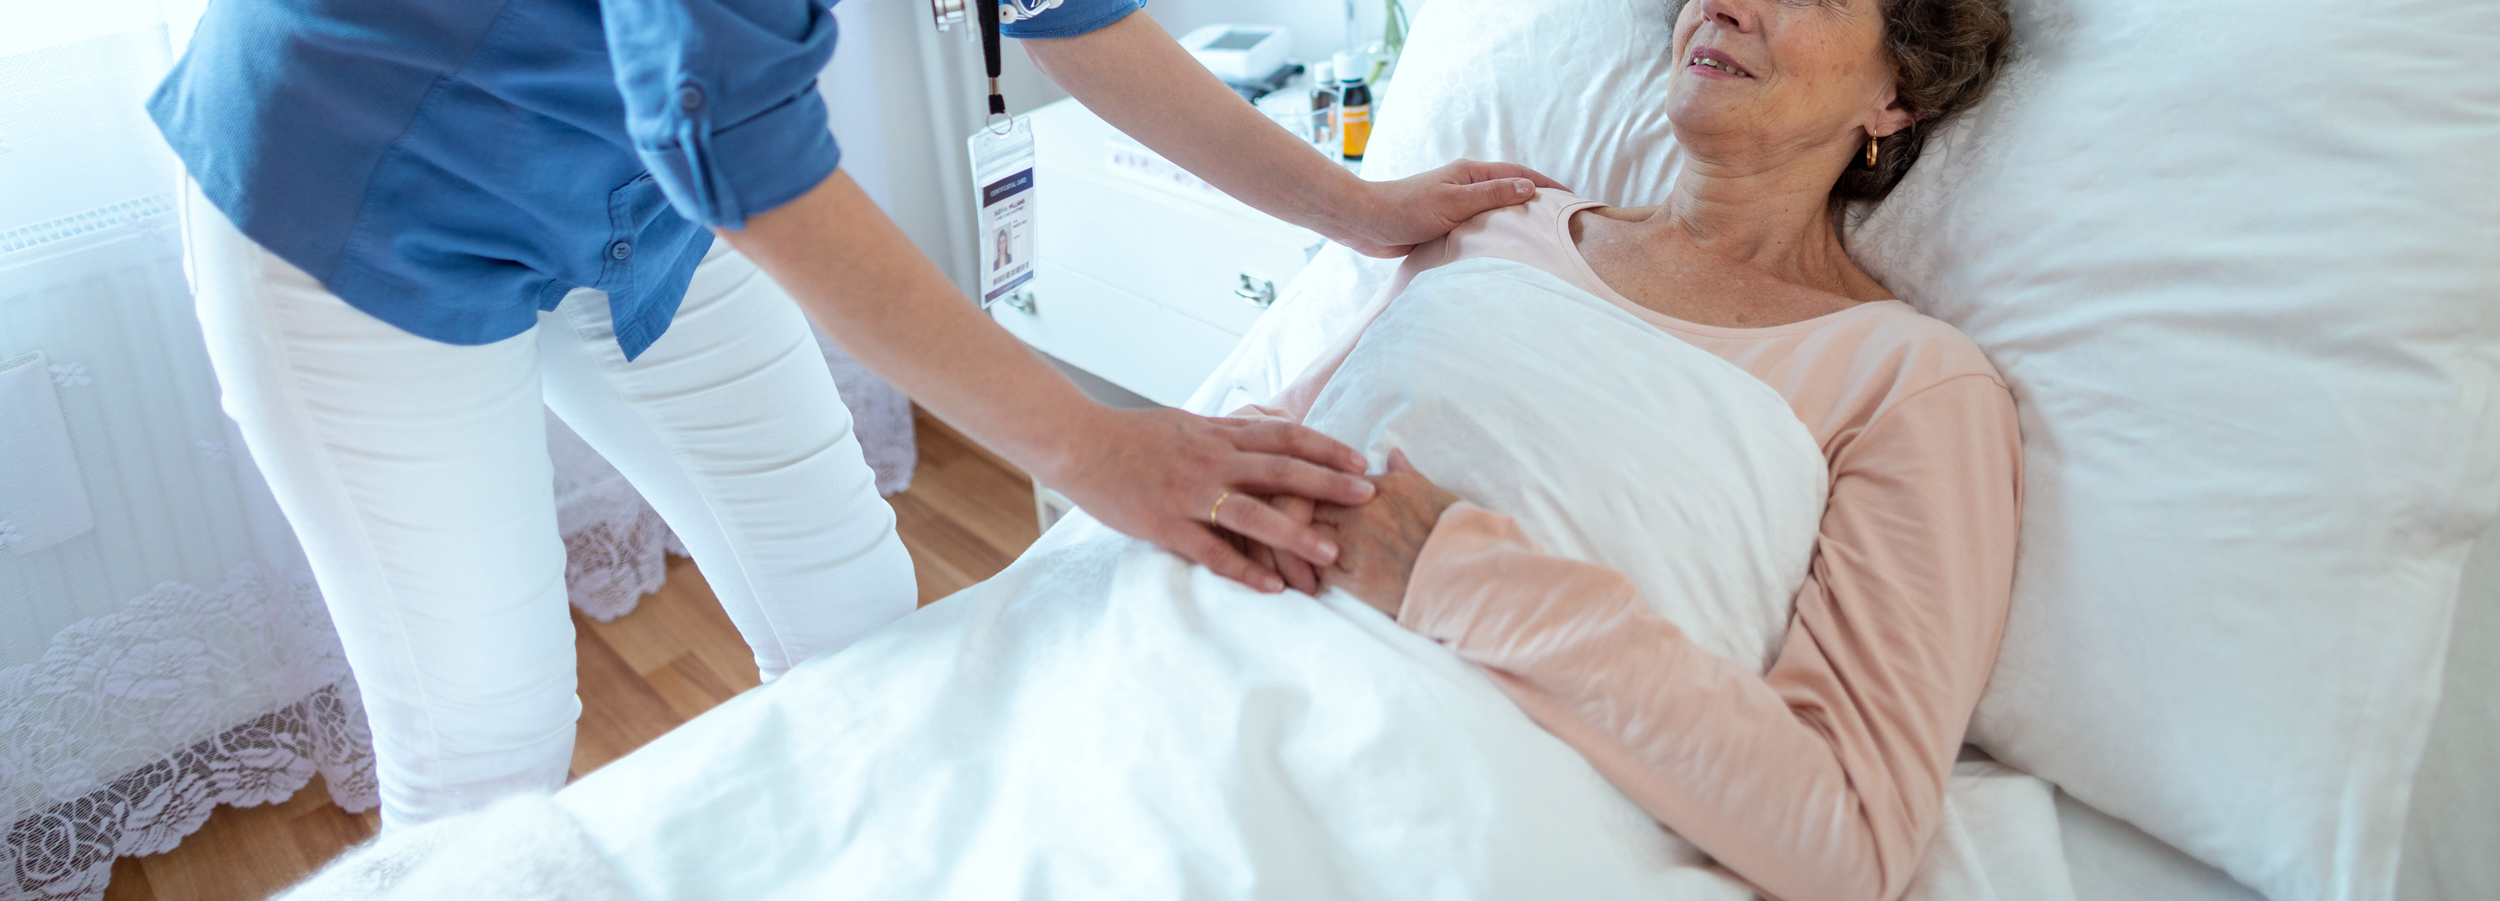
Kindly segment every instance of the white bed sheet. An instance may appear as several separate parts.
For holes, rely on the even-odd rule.
[[[1078,516],[1056,529],[1002,574],[711,713],[571,786],[555,798],[639,897],[757,897],[1345,899],[1541,897],[1743,901],[1751,890],[1658,824],[1455,655],[1342,594],[1261,596]],[[1529,266],[1485,259],[1423,276],[1371,328],[1314,407],[1309,424],[1382,460],[1395,446],[1457,495],[1509,512],[1551,552],[1615,567],[1703,649],[1756,666],[1768,663],[1815,539],[1827,474],[1811,439],[1778,395],[1747,374]],[[1957,771],[1939,839],[1910,892],[1919,901],[2057,901],[2067,895],[2046,784],[1984,763]]]
[[[2078,901],[2263,901],[2262,894],[2128,824],[2061,793],[2056,797],[2057,815],[2067,865]]]
[[[2480,538],[2465,571],[2442,681],[2442,692],[2429,739],[2414,785],[2398,882],[2398,901],[2482,901],[2500,898],[2500,526],[2494,526]]]
[[[1004,573],[728,703],[566,789],[548,806],[513,805],[425,834],[433,844],[388,862],[401,838],[357,855],[338,872],[363,885],[416,871],[510,885],[583,886],[586,869],[637,897],[1380,899],[1624,898],[1628,901],[1744,901],[1751,889],[1661,826],[1455,654],[1342,594],[1262,596],[1078,516],[1055,529]],[[1827,476],[1821,456],[1782,398],[1755,379],[1538,270],[1486,259],[1426,274],[1372,327],[1313,409],[1309,423],[1379,459],[1399,447],[1455,494],[1508,512],[1550,552],[1615,567],[1703,649],[1758,666],[1772,654],[1817,533]],[[1912,901],[2067,901],[2052,793],[2042,781],[1980,760],[1956,768],[1936,840],[1909,890]],[[470,844],[571,829],[526,855]]]

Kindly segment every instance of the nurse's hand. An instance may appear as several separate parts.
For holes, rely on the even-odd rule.
[[[1315,595],[1322,589],[1316,567],[1308,561],[1291,553],[1281,552],[1268,545],[1246,539],[1238,543],[1255,564],[1273,571],[1282,577],[1288,587]],[[1297,524],[1309,524],[1313,519],[1316,503],[1306,498],[1292,495],[1279,495],[1267,499],[1268,504]]]
[[[1398,450],[1391,451],[1387,473],[1375,478],[1379,494],[1371,502],[1350,508],[1323,504],[1317,510],[1314,524],[1322,533],[1334,536],[1342,549],[1335,563],[1320,570],[1322,584],[1343,589],[1391,617],[1398,617],[1411,575],[1441,515],[1460,499],[1430,482]]]
[[[1394,181],[1366,182],[1341,220],[1318,230],[1364,255],[1383,258],[1404,256],[1415,245],[1434,240],[1481,213],[1526,202],[1538,188],[1564,188],[1557,181],[1526,167],[1510,163],[1468,161],[1462,159],[1422,174]]]
[[[1265,592],[1280,592],[1286,584],[1275,570],[1255,563],[1230,541],[1231,533],[1323,566],[1338,559],[1338,548],[1301,519],[1281,512],[1262,498],[1285,494],[1337,505],[1362,506],[1374,493],[1372,482],[1360,476],[1366,464],[1359,452],[1306,427],[1278,420],[1207,418],[1172,409],[1105,411],[1104,419],[1088,428],[1042,479],[1096,518],[1117,531],[1152,542],[1224,576]]]

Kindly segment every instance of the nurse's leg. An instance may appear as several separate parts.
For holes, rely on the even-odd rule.
[[[910,559],[895,531],[893,509],[878,495],[850,421],[803,316],[782,290],[746,260],[718,243],[698,270],[672,325],[658,341],[629,363],[615,342],[605,294],[579,290],[540,320],[541,355],[549,405],[636,485],[679,535],[755,654],[761,676],[768,681],[814,653],[842,646],[914,609],[918,595]]]
[[[345,304],[303,272],[256,246],[195,193],[184,208],[201,320],[223,400],[304,548],[361,689],[373,734],[385,826],[394,829],[477,808],[506,793],[556,790],[567,776],[577,712],[572,626],[568,618],[534,338],[526,335],[483,346],[455,346],[413,336]]]

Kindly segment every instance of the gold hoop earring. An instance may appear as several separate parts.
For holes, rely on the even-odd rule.
[[[1867,168],[1872,169],[1876,168],[1878,163],[1878,138],[1871,135],[1866,146],[1865,161]]]

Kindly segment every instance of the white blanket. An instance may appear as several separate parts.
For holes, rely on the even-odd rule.
[[[1457,657],[1342,594],[1261,596],[1076,516],[1004,573],[729,703],[571,786],[553,800],[584,840],[543,845],[595,848],[619,884],[642,898],[1749,899],[1746,886],[1657,824]],[[1490,261],[1455,265],[1422,277],[1372,328],[1313,413],[1312,424],[1380,454],[1394,443],[1451,491],[1513,515],[1554,552],[1605,562],[1631,575],[1649,603],[1719,654],[1766,661],[1810,552],[1826,479],[1819,454],[1778,395],[1732,366],[1532,269]],[[1920,885],[1936,898],[2056,898],[2068,893],[2045,786],[2001,775],[1949,814],[1938,867]],[[2026,838],[2012,847],[1967,835],[1971,822]]]
[[[1462,261],[1421,274],[1375,320],[1314,404],[1306,423],[1381,460],[1392,447],[1403,448],[1420,471],[1460,497],[1512,517],[1550,553],[1604,564],[1628,576],[1651,608],[1675,623],[1701,648],[1765,672],[1789,623],[1795,593],[1805,578],[1825,505],[1828,469],[1815,440],[1777,391],[1735,366],[1543,271],[1519,263],[1489,258]]]

